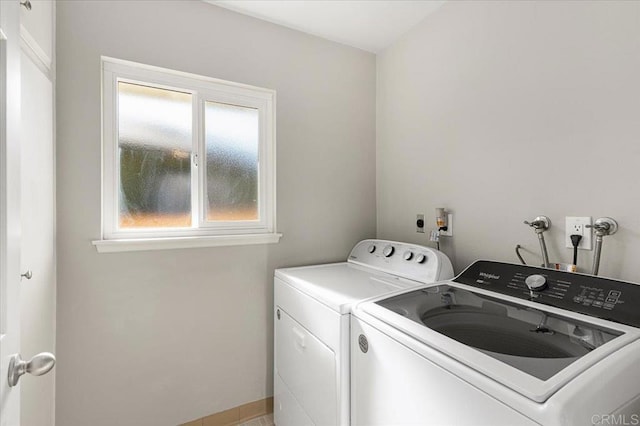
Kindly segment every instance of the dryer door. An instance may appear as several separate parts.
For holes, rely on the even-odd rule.
[[[337,399],[336,364],[335,353],[325,345],[305,328],[281,309],[279,309],[279,318],[276,322],[275,330],[276,360],[276,373],[293,397],[301,406],[314,424],[328,426],[337,424]]]

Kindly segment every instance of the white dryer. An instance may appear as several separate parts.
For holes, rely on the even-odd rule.
[[[352,424],[357,425],[585,425],[640,424],[640,285],[592,276],[497,262],[477,261],[453,280],[401,291],[358,304],[354,309],[352,320]]]
[[[443,253],[423,246],[382,240],[363,240],[354,247],[346,262],[275,270],[274,287],[274,421],[279,426],[311,426],[350,425],[349,349],[351,308],[354,303],[367,298],[440,280],[451,278],[453,274],[451,263]]]

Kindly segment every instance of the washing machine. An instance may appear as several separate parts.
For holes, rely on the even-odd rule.
[[[452,280],[400,291],[360,303],[353,309],[352,330],[352,425],[585,425],[640,424],[640,285],[593,276],[491,261],[477,261]]]
[[[311,426],[350,425],[350,387],[349,383],[350,315],[352,305],[358,301],[397,290],[411,288],[424,284],[453,277],[451,262],[442,252],[418,245],[382,240],[364,240],[355,245],[346,262],[275,270],[274,292],[274,421],[279,426]]]

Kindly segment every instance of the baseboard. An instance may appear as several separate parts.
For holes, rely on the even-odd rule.
[[[252,419],[273,413],[273,397],[255,401],[201,418],[183,424],[180,426],[235,426]]]

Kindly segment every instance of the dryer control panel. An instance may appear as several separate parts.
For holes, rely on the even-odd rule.
[[[601,277],[560,271],[523,265],[481,260],[475,262],[452,281],[494,292],[596,317],[640,328],[640,285]]]
[[[386,240],[368,239],[356,244],[349,255],[348,262],[357,264],[419,282],[429,283],[454,278],[453,269],[450,261],[444,253],[431,248],[419,245]]]

